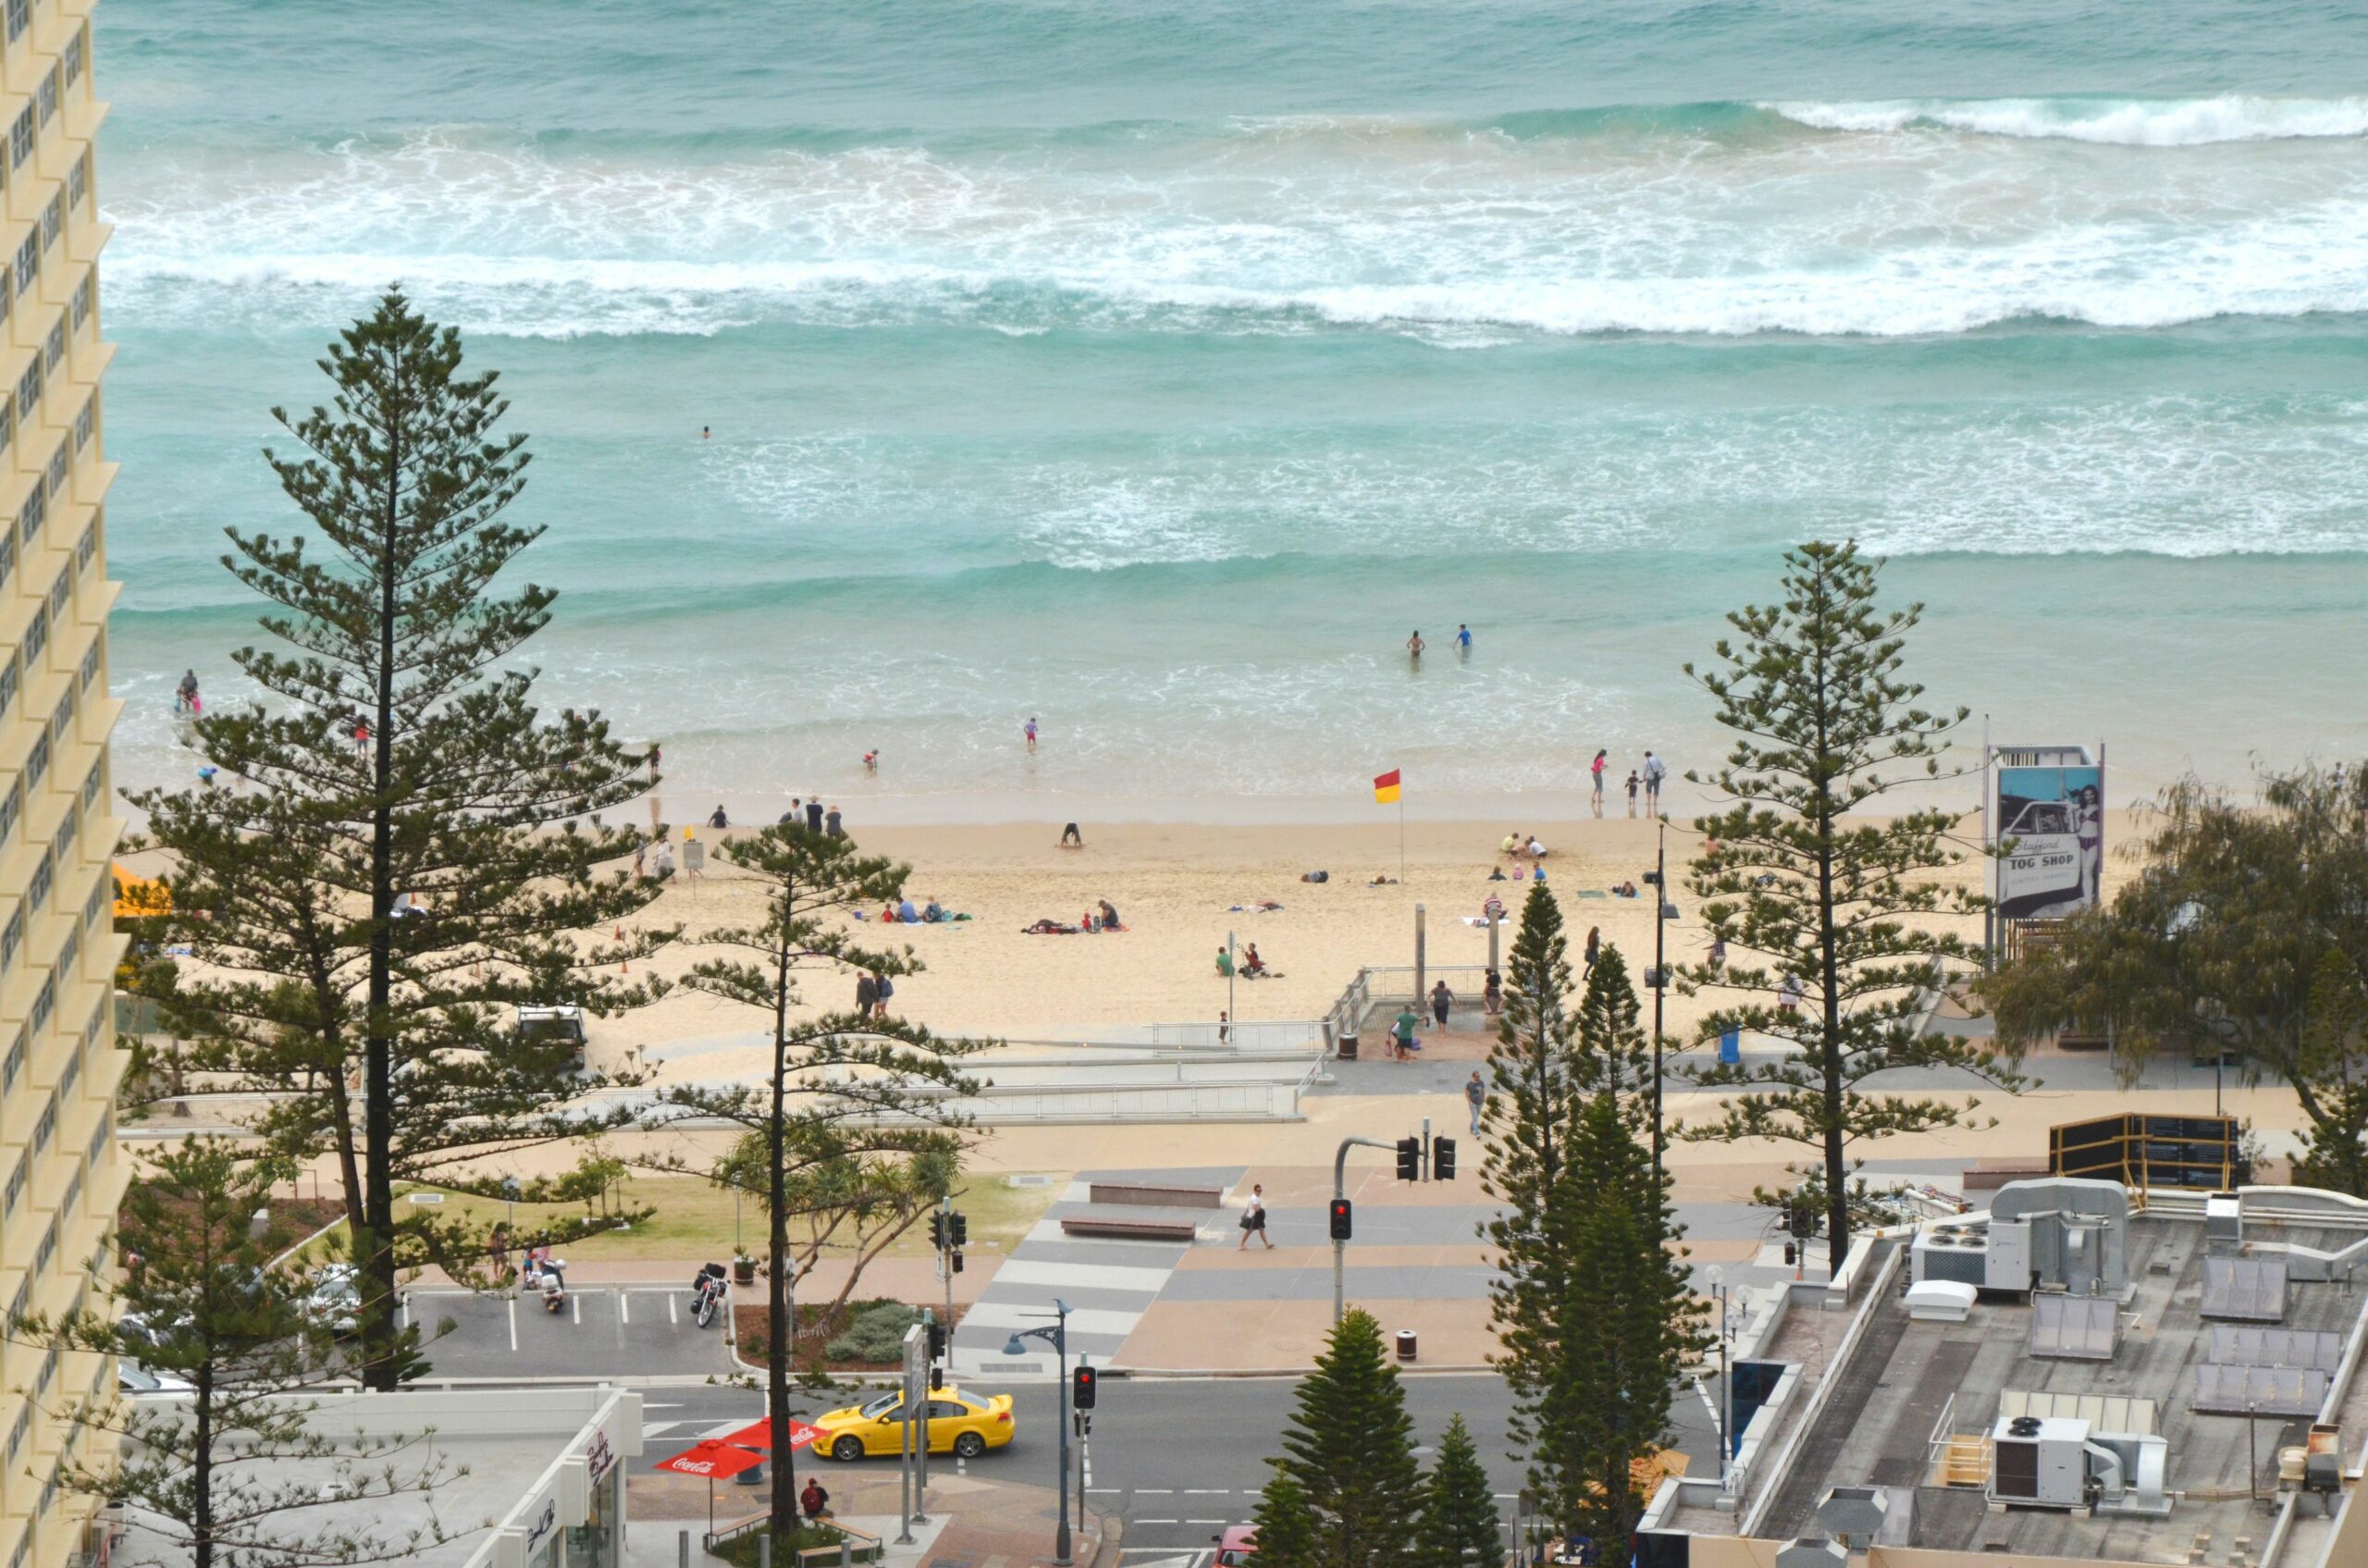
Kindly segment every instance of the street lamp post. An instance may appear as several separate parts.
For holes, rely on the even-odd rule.
[[[1059,1517],[1055,1539],[1054,1568],[1071,1568],[1073,1544],[1069,1513],[1070,1432],[1071,1420],[1069,1378],[1066,1351],[1066,1318],[1071,1311],[1064,1301],[1054,1300],[1055,1320],[1051,1326],[1016,1331],[1010,1335],[1003,1353],[1015,1356],[1026,1353],[1023,1339],[1039,1339],[1053,1346],[1058,1361],[1059,1494]]]

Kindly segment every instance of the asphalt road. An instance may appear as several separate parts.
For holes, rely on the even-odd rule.
[[[1108,1377],[1104,1380],[1086,1455],[1091,1464],[1086,1492],[1091,1506],[1126,1519],[1125,1545],[1129,1558],[1179,1556],[1208,1548],[1211,1536],[1226,1525],[1248,1520],[1295,1401],[1296,1379],[1281,1377],[1194,1379]],[[1475,1438],[1509,1518],[1521,1471],[1506,1454],[1509,1401],[1502,1381],[1490,1377],[1412,1374],[1402,1379],[1423,1460],[1451,1415],[1461,1413]],[[651,1454],[660,1456],[699,1438],[762,1416],[761,1394],[748,1389],[689,1388],[648,1390],[644,1399]],[[1056,1389],[1041,1384],[1014,1388],[1017,1422],[1013,1443],[976,1462],[980,1473],[1051,1487],[1057,1482]],[[1715,1463],[1715,1433],[1700,1398],[1688,1387],[1672,1402],[1680,1443],[1700,1466]],[[860,1462],[893,1475],[893,1459]],[[973,1381],[981,1392],[1005,1391]]]

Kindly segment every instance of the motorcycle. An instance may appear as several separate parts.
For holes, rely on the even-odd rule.
[[[722,1265],[711,1262],[703,1266],[694,1278],[692,1312],[696,1325],[702,1328],[709,1326],[725,1298],[728,1274]]]
[[[554,1258],[536,1259],[530,1256],[524,1276],[525,1290],[538,1293],[546,1313],[555,1315],[561,1311],[565,1301],[564,1261]]]

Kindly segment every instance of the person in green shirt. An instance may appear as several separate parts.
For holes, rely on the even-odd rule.
[[[1420,1048],[1415,1040],[1419,1020],[1410,1002],[1401,1011],[1396,1021],[1394,1036],[1397,1051],[1401,1060]]]
[[[1234,973],[1234,963],[1229,948],[1221,946],[1217,949],[1215,962],[1217,975],[1221,978],[1230,978]]]

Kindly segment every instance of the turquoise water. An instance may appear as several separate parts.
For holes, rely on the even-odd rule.
[[[1898,595],[1928,602],[1913,670],[2010,739],[2107,740],[2121,799],[2188,766],[2238,777],[2249,759],[2368,751],[2355,683],[2368,642],[2368,13],[2351,6],[1424,3],[1297,7],[1044,3],[744,6],[112,4],[99,12],[108,330],[123,346],[109,384],[109,448],[126,464],[110,511],[125,778],[177,777],[168,685],[192,661],[219,702],[253,609],[214,562],[222,525],[290,525],[260,457],[271,406],[320,397],[319,343],[398,278],[503,374],[538,456],[522,513],[549,526],[526,572],[564,593],[538,654],[553,699],[598,703],[635,735],[661,736],[684,787],[746,802],[814,790],[865,797],[871,816],[1005,815],[1092,794],[1154,814],[1364,809],[1368,775],[1402,765],[1417,812],[1509,795],[1559,802],[1596,747],[1707,761],[1718,738],[1679,664],[1706,656],[1724,610],[1769,590],[1785,542],[1849,534],[1888,555]],[[1415,626],[1436,649],[1418,673],[1397,651]]]

